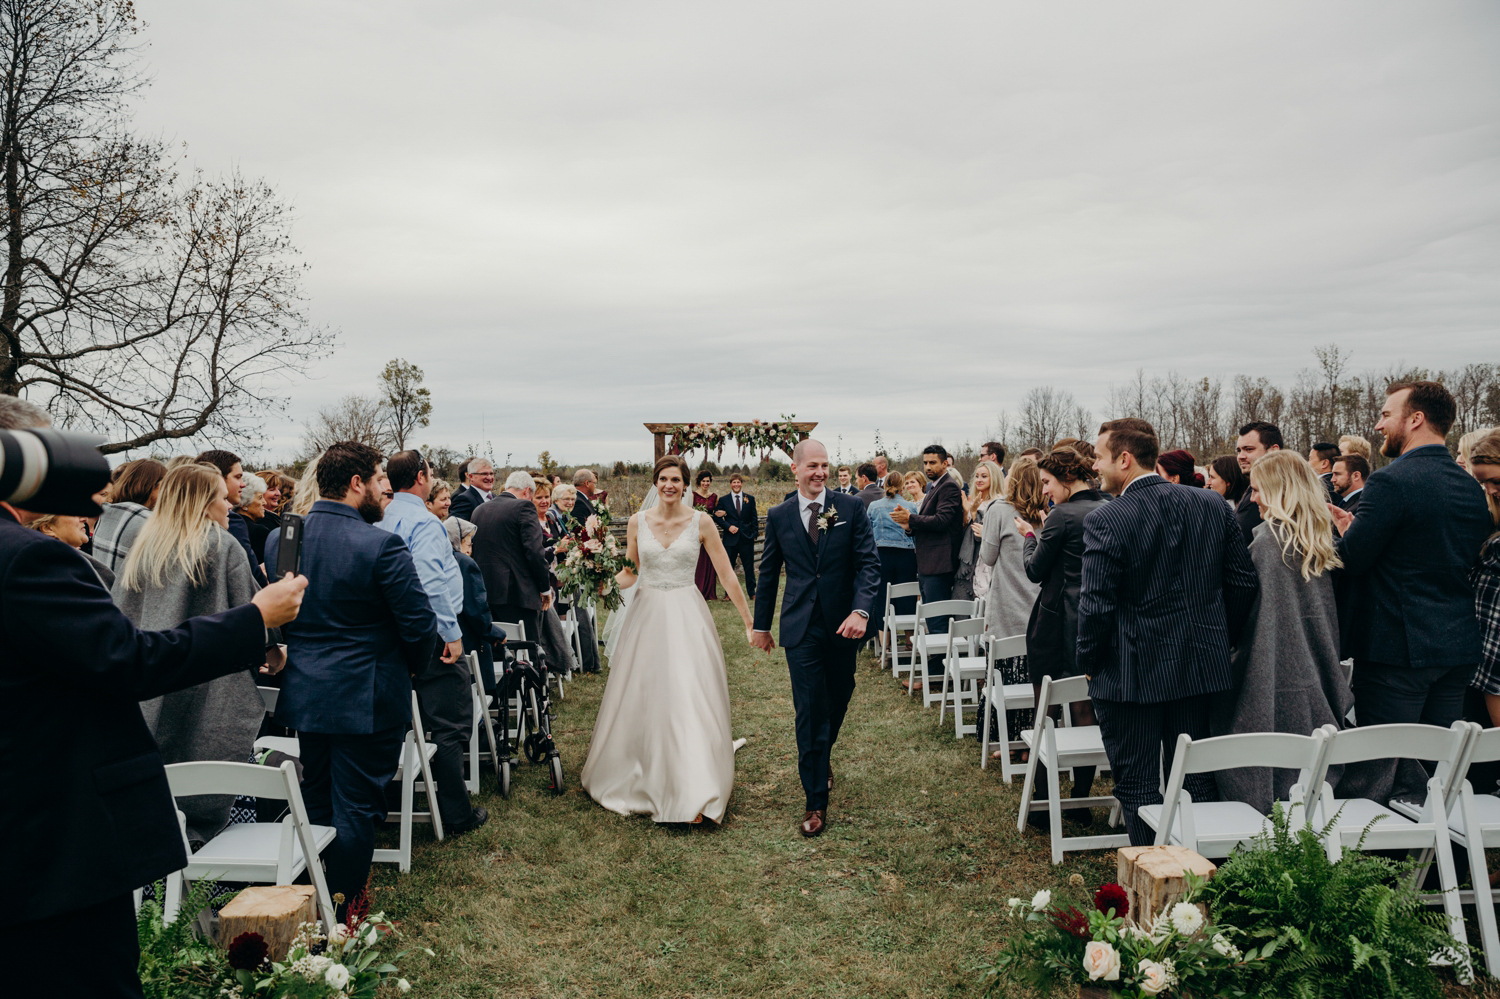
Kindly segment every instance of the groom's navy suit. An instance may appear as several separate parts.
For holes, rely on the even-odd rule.
[[[880,577],[880,565],[870,522],[862,502],[855,497],[826,490],[820,500],[835,512],[832,526],[819,532],[817,546],[812,541],[796,495],[769,510],[760,568],[761,581],[755,602],[754,629],[770,632],[781,571],[786,567],[786,593],[782,604],[780,638],[788,663],[795,708],[800,775],[809,811],[827,809],[830,752],[837,736],[855,685],[855,658],[860,642],[838,636],[836,631],[851,612],[859,611],[868,616],[874,608]]]

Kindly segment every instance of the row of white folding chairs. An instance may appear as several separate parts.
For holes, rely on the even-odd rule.
[[[1500,730],[1483,730],[1473,723],[1457,721],[1449,729],[1419,724],[1391,724],[1339,730],[1330,723],[1309,736],[1280,733],[1248,733],[1196,740],[1180,735],[1162,804],[1143,806],[1138,815],[1156,831],[1156,843],[1181,845],[1213,859],[1225,857],[1269,829],[1269,820],[1248,804],[1235,801],[1193,802],[1184,787],[1185,776],[1249,767],[1296,769],[1300,776],[1283,805],[1295,824],[1307,823],[1323,837],[1328,857],[1336,861],[1344,849],[1421,851],[1422,860],[1436,857],[1442,906],[1454,939],[1466,942],[1461,903],[1475,902],[1490,973],[1500,970],[1500,940],[1483,851],[1487,843],[1500,846],[1500,798],[1474,795],[1466,777],[1470,763],[1500,761]],[[1423,803],[1336,798],[1326,779],[1329,767],[1392,758],[1435,762]],[[1475,891],[1459,893],[1450,840],[1468,849]],[[1417,883],[1427,874],[1426,862],[1412,874]]]

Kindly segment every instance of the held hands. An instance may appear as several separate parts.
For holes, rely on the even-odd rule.
[[[775,643],[770,633],[755,631],[747,627],[747,638],[751,645],[763,651],[768,652],[774,651]]]
[[[260,611],[266,628],[278,628],[294,620],[298,615],[308,580],[306,576],[293,576],[289,573],[283,580],[272,583],[254,595],[252,602]]]
[[[837,630],[838,635],[845,638],[857,640],[863,638],[867,629],[867,619],[862,615],[856,612],[851,612]]]
[[[450,664],[456,662],[463,653],[461,640],[453,640],[445,643],[444,650],[440,658],[443,663]]]

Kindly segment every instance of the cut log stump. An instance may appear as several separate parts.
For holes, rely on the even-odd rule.
[[[1196,852],[1174,845],[1120,847],[1117,853],[1117,880],[1126,893],[1129,903],[1129,921],[1142,928],[1149,928],[1158,914],[1166,912],[1181,899],[1186,890],[1184,871],[1200,877],[1210,877],[1216,872],[1216,865]]]
[[[281,961],[287,954],[300,924],[318,921],[316,890],[312,885],[287,885],[283,886],[254,886],[244,889],[219,912],[218,942],[227,948],[234,939],[244,932],[258,932],[269,946],[269,960]]]

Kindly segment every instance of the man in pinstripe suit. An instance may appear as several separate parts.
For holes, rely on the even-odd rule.
[[[1132,845],[1153,843],[1155,833],[1136,816],[1140,806],[1160,802],[1158,760],[1169,772],[1177,736],[1185,731],[1195,739],[1209,736],[1209,695],[1231,688],[1230,653],[1258,591],[1258,578],[1233,511],[1209,490],[1173,485],[1154,473],[1159,441],[1150,423],[1139,419],[1120,419],[1101,425],[1095,465],[1105,490],[1119,497],[1091,512],[1084,521],[1084,550],[1078,628],[1077,665],[1090,679],[1089,687]],[[1197,801],[1217,798],[1212,775],[1197,775],[1184,785]]]

